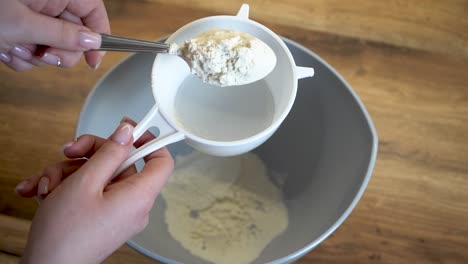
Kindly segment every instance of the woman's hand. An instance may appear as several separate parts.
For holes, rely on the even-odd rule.
[[[172,172],[174,163],[167,149],[158,150],[145,158],[145,166],[139,173],[133,166],[114,178],[113,176],[118,167],[126,160],[132,145],[133,121],[126,121],[121,124],[108,140],[86,134],[64,146],[64,154],[73,160],[64,161],[48,167],[40,174],[20,183],[16,189],[17,193],[25,197],[31,197],[38,194],[45,198],[37,211],[32,224],[27,245],[21,263],[99,263],[133,236],[144,229],[149,220],[149,212],[158,194]],[[138,147],[155,137],[147,132],[134,144]]]
[[[25,71],[35,66],[52,65],[63,67],[70,67],[78,63],[84,52],[88,64],[93,70],[98,67],[104,55],[103,51],[87,51],[99,48],[101,40],[99,33],[110,33],[110,26],[106,10],[102,0],[3,0],[0,5],[0,60],[13,69],[19,71]],[[42,54],[34,54],[38,45],[45,45],[50,47]]]

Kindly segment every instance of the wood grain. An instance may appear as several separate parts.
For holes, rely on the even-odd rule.
[[[353,87],[367,107],[376,126],[380,141],[378,158],[373,176],[363,197],[351,215],[337,231],[316,249],[300,260],[299,263],[466,263],[468,259],[468,101],[468,58],[466,54],[466,14],[467,1],[422,1],[415,9],[416,1],[353,1],[346,5],[344,1],[298,1],[299,7],[283,4],[278,1],[253,1],[251,3],[253,16],[276,32],[302,44],[318,54],[338,70]],[[14,195],[13,188],[19,180],[39,171],[45,165],[60,159],[59,146],[72,138],[78,114],[87,95],[96,81],[126,55],[109,52],[98,72],[90,72],[83,63],[72,69],[62,70],[51,68],[35,69],[26,73],[15,73],[0,65],[0,146],[5,152],[0,158],[0,213],[26,219],[32,219],[36,205],[33,200],[21,199]],[[224,11],[234,14],[238,7],[238,2],[193,1],[191,8],[182,0],[154,2],[148,1],[106,1],[114,33],[149,39],[156,39],[166,35],[192,20]],[[331,27],[309,25],[307,20],[302,26],[297,20],[298,15],[305,21],[310,15],[326,21],[324,10],[328,9],[338,16],[360,17],[372,24],[358,32],[343,29],[344,33]],[[124,246],[105,263],[146,263],[151,261]],[[0,240],[7,234],[25,235],[17,230],[16,220],[4,221],[0,216],[0,224],[10,231],[0,230]],[[21,248],[8,240],[0,243],[0,251],[17,255],[21,254]],[[388,23],[382,23],[381,12],[395,13]],[[370,6],[378,6],[382,11],[358,13]],[[420,23],[425,14],[432,14],[427,26]],[[358,23],[351,18],[343,27],[349,29]],[[447,52],[440,50],[445,43],[451,49]],[[382,33],[375,37],[375,30],[377,26]],[[256,5],[261,6],[262,14],[254,9]],[[404,33],[391,35],[400,29]],[[394,6],[401,6],[402,14]],[[277,15],[280,8],[283,15]]]
[[[18,264],[20,259],[16,256],[3,253],[0,252],[0,263],[5,264]]]
[[[242,3],[249,3],[251,11],[251,17],[256,20],[267,21],[276,21],[284,25],[310,30],[333,33],[340,35],[369,40],[405,47],[409,47],[461,56],[468,56],[468,0],[458,0],[437,1],[429,0],[394,0],[380,1],[358,0],[353,1],[339,0],[294,0],[290,1],[274,0],[254,0],[246,1],[242,0],[220,1],[192,0],[146,0],[152,2],[177,4],[185,8],[191,6],[207,10],[214,14],[235,14]]]
[[[21,256],[25,246],[29,230],[30,225],[30,221],[4,215],[0,215],[0,247],[1,251],[12,255]]]

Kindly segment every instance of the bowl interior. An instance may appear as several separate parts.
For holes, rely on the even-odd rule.
[[[298,45],[285,40],[298,66],[314,67],[316,74],[313,78],[299,80],[298,95],[291,112],[275,134],[261,146],[254,150],[266,164],[274,181],[279,182],[283,190],[289,215],[289,227],[284,233],[272,241],[254,263],[287,263],[309,251],[334,231],[349,214],[359,199],[367,184],[375,161],[377,146],[377,137],[372,123],[364,107],[352,90],[339,75],[317,56]],[[154,57],[142,54],[138,54],[131,57],[117,67],[104,78],[89,97],[80,117],[77,134],[91,133],[107,137],[125,114],[139,121],[154,103],[151,96],[151,86],[148,79]],[[164,200],[159,196],[151,213],[150,223],[144,231],[132,239],[129,244],[142,253],[168,263],[207,263],[192,255],[169,235],[164,220]],[[173,154],[184,154],[194,151],[184,143],[178,143],[169,147]],[[135,83],[140,89],[135,94]]]

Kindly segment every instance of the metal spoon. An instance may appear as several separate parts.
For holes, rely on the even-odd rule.
[[[101,36],[101,47],[97,50],[110,51],[138,52],[159,53],[170,53],[171,49],[171,45],[165,43],[134,39],[130,38],[111,35],[104,34],[100,34]]]
[[[203,82],[218,86],[234,86],[252,83],[266,77],[274,68],[276,64],[276,56],[273,50],[264,42],[248,34],[232,30],[213,29],[196,36],[188,42],[190,44],[179,46],[175,44],[170,44],[140,40],[123,37],[101,34],[101,46],[98,50],[115,51],[146,52],[153,53],[166,53],[178,56],[185,60],[191,69],[191,73],[203,80]],[[212,44],[225,41],[232,44]],[[238,41],[238,46],[233,45],[231,40]],[[250,49],[248,52],[244,48]]]

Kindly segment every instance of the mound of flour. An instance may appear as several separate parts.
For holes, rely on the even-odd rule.
[[[219,86],[228,86],[241,85],[253,82],[263,78],[272,71],[276,63],[276,57],[272,49],[262,41],[248,34],[231,30],[214,29],[203,33],[187,41],[180,47],[175,44],[172,45],[171,52],[176,53],[186,60],[191,69],[191,72],[207,83]]]
[[[223,158],[210,156],[196,152],[189,155],[176,157],[176,168],[168,183],[162,191],[162,195],[166,202],[165,220],[169,231],[173,238],[194,255],[214,263],[249,263],[258,257],[262,251],[273,239],[284,231],[288,225],[288,216],[287,209],[282,200],[282,193],[268,178],[266,168],[260,159],[254,154],[247,154],[235,157]]]

